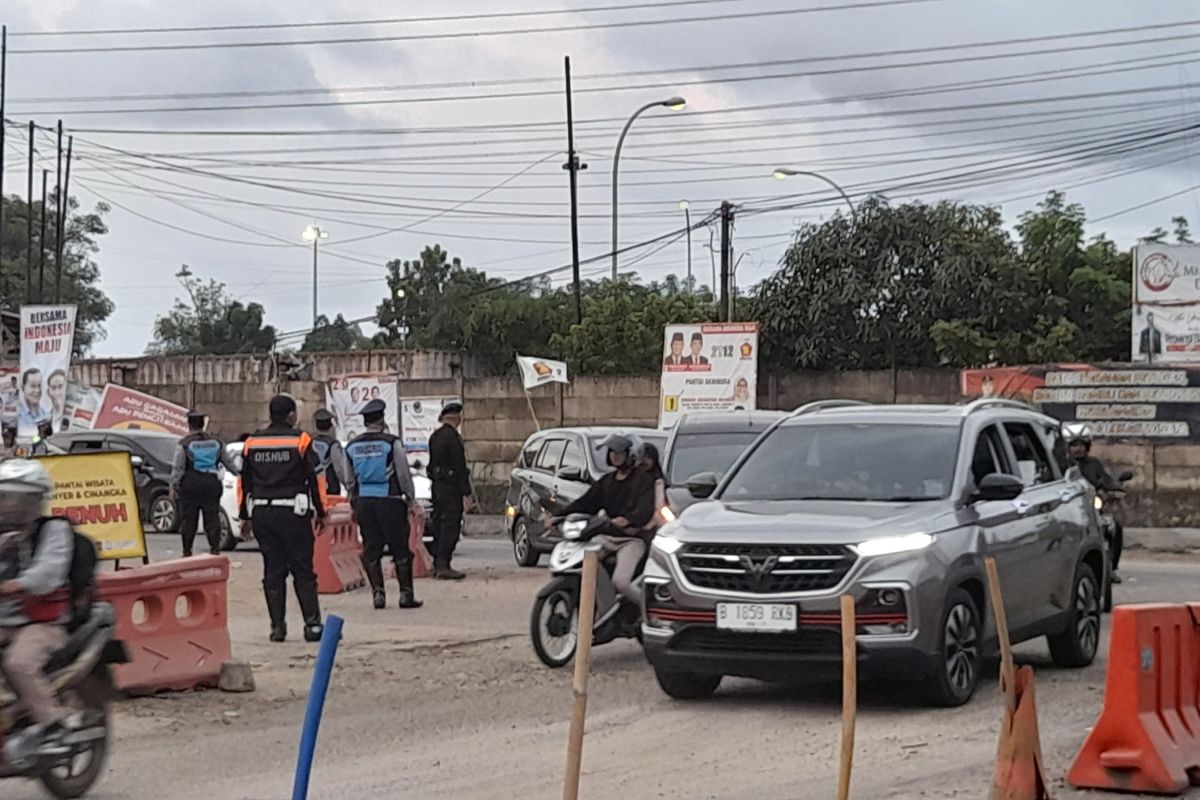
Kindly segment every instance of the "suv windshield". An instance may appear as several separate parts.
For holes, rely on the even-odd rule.
[[[951,491],[960,433],[957,426],[874,423],[870,424],[817,424],[782,426],[765,439],[732,477],[720,496],[727,501],[779,500],[919,501],[945,498]]]
[[[713,472],[721,476],[731,466],[736,459],[757,437],[761,431],[745,429],[733,432],[678,434],[673,444],[668,482],[672,485],[682,485],[688,478],[703,472]]]

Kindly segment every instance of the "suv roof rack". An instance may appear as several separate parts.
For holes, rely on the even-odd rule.
[[[1021,401],[1005,398],[988,397],[990,398],[980,398],[970,402],[965,405],[962,410],[963,416],[967,416],[978,411],[990,408],[1009,408],[1035,412],[1038,411],[1030,405]]]
[[[800,406],[793,410],[790,415],[793,417],[829,409],[836,408],[859,406],[866,406],[871,404],[863,401],[844,399],[831,399],[812,402]]]

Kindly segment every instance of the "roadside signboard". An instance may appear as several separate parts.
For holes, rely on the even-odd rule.
[[[186,417],[188,409],[146,393],[115,384],[107,384],[99,401],[99,407],[93,419],[91,427],[97,429],[137,429],[173,433],[184,437],[189,431]]]
[[[113,560],[145,557],[146,545],[139,510],[135,479],[130,456],[127,452],[101,452],[84,454],[43,456],[39,460],[43,462],[56,484],[50,506],[50,515],[67,517],[77,529],[97,543],[100,559]]]
[[[1200,363],[1200,245],[1143,243],[1135,247],[1133,253],[1133,295],[1131,353],[1132,360],[1145,363]]]
[[[660,395],[659,422],[662,428],[672,427],[680,414],[692,411],[713,411],[756,408],[757,393],[758,328],[756,322],[743,323],[699,323],[666,326],[665,332]]]
[[[17,408],[18,436],[32,439],[37,433],[38,422],[49,419],[55,431],[61,430],[61,421],[66,415],[66,400],[76,318],[76,307],[72,305],[53,306],[22,306],[20,310],[20,372]]]
[[[363,432],[365,428],[361,414],[362,409],[370,400],[380,399],[386,403],[385,422],[391,432],[396,434],[399,429],[399,418],[397,376],[373,374],[348,374],[327,378],[325,392],[326,408],[331,412],[341,440],[348,441]]]
[[[428,444],[430,436],[439,426],[438,418],[443,407],[449,403],[461,401],[456,397],[404,397],[401,402],[401,435],[405,449],[410,456],[415,453],[424,453],[428,451]]]

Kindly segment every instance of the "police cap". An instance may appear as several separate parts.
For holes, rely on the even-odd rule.
[[[313,416],[314,421],[318,423],[325,423],[332,422],[333,416],[331,412],[325,408],[321,408],[316,411]]]
[[[382,416],[386,409],[386,403],[381,399],[376,398],[364,405],[360,412],[364,417],[371,416]]]
[[[446,404],[442,409],[439,416],[439,419],[449,415],[461,415],[463,411],[463,403],[455,401]]]
[[[206,419],[206,414],[194,409],[187,412],[186,416],[189,426],[196,428],[203,427]]]

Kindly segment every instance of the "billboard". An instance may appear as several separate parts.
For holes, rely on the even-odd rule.
[[[401,436],[407,454],[427,452],[430,435],[439,427],[438,417],[442,408],[450,402],[461,402],[459,397],[406,397],[401,400]]]
[[[714,411],[755,408],[757,393],[758,323],[745,323],[702,323],[665,326],[665,332],[660,394],[659,421],[661,428],[672,427],[680,414],[692,411]]]
[[[186,416],[188,409],[146,393],[115,384],[107,384],[100,397],[99,405],[90,427],[98,429],[137,429],[173,433],[182,437],[189,432]]]
[[[397,375],[349,374],[327,378],[325,392],[325,406],[333,415],[340,439],[348,441],[363,432],[365,428],[361,415],[362,408],[371,400],[380,399],[386,403],[385,422],[388,430],[395,434],[399,429]]]
[[[125,452],[101,452],[85,454],[44,456],[39,459],[46,467],[54,481],[55,489],[50,504],[50,515],[69,518],[73,526],[97,543],[100,558],[113,560],[145,557],[146,547],[130,455]]]
[[[61,422],[66,416],[66,400],[76,318],[76,307],[72,305],[52,306],[21,306],[20,311],[20,370],[17,409],[18,435],[23,438],[35,437],[39,422],[49,419],[55,431],[61,430]]]
[[[1131,356],[1133,361],[1149,363],[1200,363],[1200,245],[1143,243],[1136,246],[1133,251]]]

